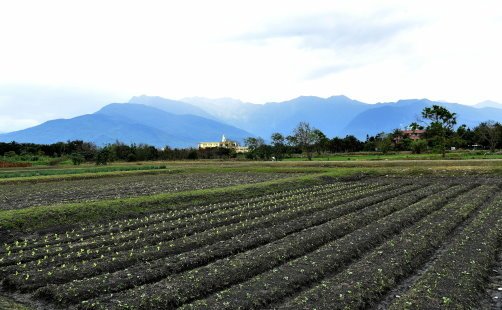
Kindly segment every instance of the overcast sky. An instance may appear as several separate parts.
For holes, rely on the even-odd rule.
[[[0,131],[17,130],[55,117],[67,117],[93,112],[107,103],[125,101],[135,94],[156,95],[174,99],[195,96],[215,98],[231,97],[254,103],[286,100],[302,95],[330,96],[343,94],[352,98],[371,103],[410,98],[425,98],[472,104],[488,99],[502,102],[501,74],[502,70],[502,3],[498,1],[377,1],[255,0],[203,1],[66,1],[20,1],[0,2]]]

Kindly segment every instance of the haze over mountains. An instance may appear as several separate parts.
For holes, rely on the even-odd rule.
[[[57,119],[26,129],[9,133],[0,134],[0,141],[8,142],[13,141],[22,142],[45,143],[79,139],[102,145],[118,140],[125,143],[145,143],[161,147],[168,145],[172,147],[195,147],[198,142],[219,140],[222,134],[241,143],[246,136],[260,136],[267,140],[274,131],[289,134],[300,121],[306,121],[323,131],[329,137],[352,134],[360,139],[383,131],[388,132],[396,128],[404,128],[412,122],[419,120],[423,108],[435,104],[439,104],[458,114],[458,124],[465,124],[471,128],[483,121],[489,120],[502,121],[502,105],[491,101],[486,101],[475,106],[468,106],[454,103],[436,102],[425,99],[400,100],[396,102],[368,104],[342,96],[323,98],[312,96],[304,96],[283,102],[276,102],[259,105],[228,98],[218,99],[209,99],[197,97],[174,100],[149,96],[136,96],[127,103],[115,103],[107,105],[95,113],[84,115],[69,119]]]
[[[471,128],[483,121],[490,120],[502,121],[502,105],[494,102],[485,102],[475,106],[470,106],[453,103],[431,101],[427,99],[418,99],[402,100],[395,102],[368,104],[351,99],[345,96],[335,96],[327,98],[322,98],[311,96],[302,96],[289,101],[259,105],[245,103],[229,99],[217,99],[212,101],[208,99],[198,98],[187,98],[182,100],[204,109],[218,119],[263,137],[267,138],[274,132],[290,133],[293,128],[301,121],[307,121],[330,137],[353,134],[360,139],[364,139],[367,134],[373,135],[383,131],[388,132],[397,128],[403,129],[412,122],[420,120],[421,112],[425,107],[435,104],[441,105],[458,114],[458,124],[465,124]],[[242,111],[242,113],[233,113],[233,111]]]
[[[172,147],[183,147],[196,146],[197,142],[219,139],[223,133],[240,141],[252,134],[241,129],[206,118],[189,114],[180,115],[167,112],[163,110],[145,105],[128,103],[124,104],[114,103],[106,106],[94,113],[68,119],[61,119],[49,121],[37,126],[22,130],[0,135],[0,141],[8,142],[13,141],[21,142],[48,143],[78,139],[93,142],[99,145],[103,145],[117,141],[117,140],[127,144],[136,143],[144,143],[160,147],[168,145]]]

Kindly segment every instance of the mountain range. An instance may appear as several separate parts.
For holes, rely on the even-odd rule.
[[[240,141],[253,134],[240,129],[211,119],[189,114],[181,115],[167,112],[161,109],[141,104],[128,103],[124,104],[114,103],[106,106],[94,113],[80,116],[73,118],[52,120],[36,126],[22,130],[4,134],[0,134],[0,141],[8,142],[12,141],[23,142],[29,142],[45,144],[78,139],[95,143],[99,145],[104,145],[118,141],[128,144],[134,143],[138,144],[143,143],[160,147],[168,146],[173,147],[185,147],[196,146],[197,142],[218,140],[223,133]]]
[[[18,131],[0,134],[0,141],[6,142],[15,141],[19,142],[50,143],[79,139],[102,145],[119,141],[126,143],[144,143],[160,147],[168,145],[172,147],[191,147],[202,141],[218,141],[222,135],[242,143],[245,137],[258,136],[268,139],[273,132],[289,134],[300,121],[304,121],[321,130],[329,137],[352,134],[360,139],[383,131],[388,132],[398,128],[404,128],[412,122],[419,120],[422,109],[437,103],[456,113],[458,124],[465,124],[471,128],[483,121],[491,120],[502,121],[502,105],[491,101],[486,101],[474,106],[470,106],[453,103],[431,101],[427,99],[413,99],[373,104],[369,104],[341,96],[323,98],[312,96],[303,96],[288,101],[267,103],[262,105],[242,102],[232,98],[212,99],[194,97],[175,100],[143,95],[131,98],[128,103],[113,103],[105,106],[97,112],[68,119],[52,120],[33,127]]]
[[[219,99],[212,101],[201,98],[187,98],[181,100],[204,109],[218,119],[229,124],[236,126],[262,137],[269,137],[272,132],[278,131],[284,133],[288,133],[301,121],[306,121],[323,131],[329,137],[337,136],[354,135],[360,139],[364,139],[367,135],[373,135],[383,131],[388,132],[398,128],[404,129],[409,123],[421,120],[421,112],[424,108],[435,104],[443,106],[457,114],[458,123],[473,127],[486,120],[502,121],[502,105],[494,102],[484,102],[475,106],[470,106],[453,103],[432,101],[427,99],[415,99],[373,104],[368,104],[351,99],[345,96],[335,96],[327,98],[322,98],[310,96],[302,96],[289,101],[260,105],[252,104],[226,99]],[[243,113],[231,113],[231,111],[243,111]]]

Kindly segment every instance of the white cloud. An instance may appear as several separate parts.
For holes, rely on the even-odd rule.
[[[96,1],[33,1],[4,1],[0,5],[0,85],[42,85],[58,89],[77,89],[114,95],[97,96],[102,100],[120,99],[143,93],[174,98],[195,96],[218,97],[234,97],[251,102],[281,101],[301,95],[327,96],[341,94],[368,102],[388,101],[416,97],[471,103],[489,99],[502,102],[502,89],[498,84],[501,65],[502,43],[498,38],[502,31],[501,4],[497,1],[391,1],[322,1],[316,0],[194,1]],[[85,106],[62,114],[60,105],[41,100],[36,104],[43,105],[46,112],[64,116],[81,111],[92,112],[98,103],[86,103],[84,99],[73,104]],[[19,119],[35,119],[26,104],[26,115],[3,113]],[[3,111],[16,110],[4,102]]]
[[[39,121],[32,119],[12,118],[14,117],[8,116],[4,116],[0,115],[0,133],[4,133],[12,131],[18,130],[37,125],[40,123]]]
[[[72,117],[97,111],[105,103],[126,101],[128,97],[124,97],[114,94],[77,89],[63,88],[51,86],[29,85],[25,84],[21,85],[0,85],[0,111],[2,111],[0,118],[0,132],[6,132],[18,130],[38,124],[51,119]]]

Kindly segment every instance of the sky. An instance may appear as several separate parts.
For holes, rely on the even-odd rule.
[[[50,119],[70,117],[93,112],[110,102],[125,102],[134,95],[154,95],[174,99],[197,96],[212,98],[230,97],[253,103],[285,101],[304,94],[325,97],[342,94],[367,103],[386,102],[409,98],[426,98],[466,104],[474,104],[488,99],[502,103],[500,76],[502,69],[502,3],[495,1],[364,0],[343,1],[295,0],[130,1],[126,0],[86,1],[22,1],[0,1],[0,133],[28,127]]]

